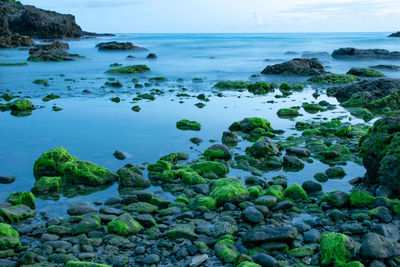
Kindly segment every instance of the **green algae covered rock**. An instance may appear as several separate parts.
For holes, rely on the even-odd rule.
[[[350,198],[350,205],[353,206],[366,206],[373,205],[376,199],[367,192],[359,190],[353,190],[350,195],[349,200]]]
[[[39,159],[35,161],[34,168],[34,175],[37,180],[44,176],[51,177],[61,177],[63,181],[63,184],[70,184],[72,185],[77,184],[97,186],[100,185],[108,184],[118,179],[117,175],[103,167],[90,162],[78,160],[76,157],[71,156],[67,150],[61,147],[57,147],[41,155]]]
[[[298,110],[294,108],[281,108],[283,109],[279,109],[277,113],[278,117],[283,118],[294,118],[300,115]]]
[[[249,194],[247,189],[244,185],[239,179],[235,178],[225,178],[214,181],[214,188],[211,192],[209,196],[216,200],[218,204],[222,204],[226,202],[240,202],[248,198]]]
[[[233,123],[229,128],[230,131],[241,131],[247,133],[248,133],[258,128],[268,131],[273,130],[269,121],[265,119],[256,117],[251,117],[253,118],[246,118],[241,121]]]
[[[9,224],[0,223],[0,251],[3,250],[15,249],[21,246],[19,238],[19,233],[12,228]]]
[[[248,85],[248,91],[254,94],[255,95],[262,95],[266,94],[270,92],[273,92],[274,90],[268,83],[264,82],[256,82],[256,83]]]
[[[285,197],[295,200],[304,200],[308,198],[307,194],[303,188],[300,185],[296,184],[292,184],[287,188],[285,189],[284,194]]]
[[[350,261],[353,255],[354,251],[354,246],[350,238],[344,234],[336,233],[326,233],[322,235],[321,243],[320,243],[322,254],[321,259],[321,263],[324,265],[343,266]]]
[[[0,216],[12,223],[20,221],[28,218],[36,216],[36,212],[27,206],[23,204],[13,206],[0,209]]]
[[[25,205],[33,209],[35,208],[35,199],[34,195],[30,192],[22,192],[18,191],[20,192],[15,192],[10,195],[7,199],[8,202],[14,205],[24,204]]]
[[[201,129],[201,124],[199,122],[186,120],[187,119],[182,119],[184,120],[181,120],[176,123],[176,127],[181,130],[187,130],[200,131]]]
[[[240,254],[235,250],[234,241],[230,239],[223,239],[216,243],[214,247],[215,252],[218,258],[224,263],[234,263],[239,256]]]
[[[107,228],[107,232],[110,233],[122,236],[126,236],[133,235],[137,234],[144,229],[142,225],[131,217],[129,214],[124,214],[112,220],[112,221],[108,223]]]
[[[373,127],[368,134],[360,139],[360,156],[363,160],[363,164],[367,171],[365,178],[366,183],[373,185],[383,185],[391,189],[394,194],[400,193],[400,118],[385,117],[375,122]]]
[[[75,261],[69,261],[66,265],[66,267],[111,267],[111,265],[101,264],[91,262]]]
[[[133,74],[144,73],[150,71],[150,68],[145,65],[133,65],[129,66],[117,68],[114,68],[107,71],[107,73],[114,74]]]
[[[258,264],[253,262],[248,261],[244,261],[242,262],[238,265],[236,266],[239,267],[260,267],[262,266]]]
[[[159,209],[158,207],[149,203],[145,202],[136,202],[138,203],[133,203],[123,208],[123,210],[124,210],[128,212],[135,212],[143,214],[149,214],[156,213]]]
[[[218,82],[218,83],[214,85],[214,87],[222,89],[244,89],[248,87],[248,83],[241,81],[221,81],[223,82]]]
[[[246,154],[256,158],[260,158],[276,156],[280,153],[278,148],[272,140],[271,138],[267,137],[262,137],[258,140],[255,143],[249,147],[246,148]]]
[[[31,111],[35,109],[35,106],[27,99],[22,99],[15,101],[10,105],[10,109],[16,112],[24,112]]]
[[[192,202],[190,204],[191,207],[196,210],[200,208],[201,207],[203,207],[207,209],[214,209],[217,207],[217,203],[216,200],[210,197],[204,197],[201,196],[194,198]]]
[[[195,228],[194,224],[179,224],[172,226],[172,228],[171,229],[167,231],[167,236],[168,238],[173,240],[181,238],[184,238],[193,241],[197,239],[198,237],[198,235],[194,233]]]
[[[270,195],[276,197],[277,201],[282,201],[284,199],[283,188],[281,185],[271,185],[273,186],[269,186],[263,193],[265,195]]]
[[[39,195],[44,194],[46,194],[59,193],[62,182],[62,178],[60,177],[50,177],[44,176],[37,180],[34,186],[31,191],[35,194]]]
[[[373,69],[367,68],[363,68],[353,67],[346,73],[349,74],[362,77],[384,77],[385,75],[381,72]]]
[[[100,217],[96,215],[94,216],[90,215],[86,215],[74,228],[74,233],[77,235],[84,233],[88,234],[89,232],[93,231],[97,231],[102,230],[101,221]]]
[[[323,74],[311,77],[307,80],[310,82],[321,84],[342,84],[353,83],[359,80],[360,80],[360,78],[356,76],[349,74],[338,74],[330,73],[326,73],[324,74]]]
[[[218,162],[208,161],[204,161],[202,162],[198,162],[191,165],[190,167],[196,172],[200,175],[206,177],[216,177],[214,176],[220,177],[224,177],[229,171],[228,167]]]
[[[310,257],[313,256],[314,252],[314,249],[310,246],[304,246],[296,248],[288,250],[288,255],[298,258]]]

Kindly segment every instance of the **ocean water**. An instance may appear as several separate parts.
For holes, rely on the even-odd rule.
[[[119,34],[115,37],[106,37],[68,41],[71,51],[86,57],[72,62],[36,63],[28,62],[27,66],[0,67],[0,93],[8,92],[23,97],[32,97],[31,101],[40,108],[27,117],[14,117],[8,112],[0,112],[0,175],[14,175],[17,181],[8,185],[0,185],[0,201],[4,201],[11,192],[29,190],[34,186],[33,167],[34,161],[44,152],[56,146],[63,146],[78,158],[96,163],[115,171],[127,163],[139,164],[156,161],[162,156],[172,152],[185,152],[195,159],[215,141],[220,142],[222,134],[232,122],[248,117],[258,116],[268,119],[274,128],[285,130],[283,137],[301,134],[294,129],[295,121],[310,121],[318,119],[347,116],[344,121],[361,122],[339,106],[336,110],[311,115],[302,111],[303,116],[291,120],[278,118],[276,113],[279,108],[289,107],[316,100],[311,96],[316,90],[324,93],[324,87],[307,86],[303,92],[297,92],[287,98],[276,99],[273,93],[263,96],[254,96],[247,93],[224,91],[224,97],[217,97],[213,85],[221,80],[243,80],[277,82],[304,82],[306,78],[269,75],[262,75],[256,78],[249,78],[254,74],[259,74],[266,65],[274,64],[302,56],[303,52],[330,52],[341,47],[376,48],[400,50],[400,39],[386,37],[388,33],[334,33],[330,34]],[[37,200],[38,209],[55,213],[63,213],[62,208],[75,201],[102,201],[117,194],[117,184],[103,190],[89,195],[70,198],[62,197],[57,201],[47,200]],[[400,60],[335,60],[329,56],[322,56],[321,60],[330,72],[345,73],[352,67],[365,67],[381,64],[391,64],[400,65]],[[312,180],[314,173],[325,170],[328,166],[316,160],[311,164],[307,163],[303,171],[285,173],[281,171],[264,173],[264,178],[269,179],[278,174],[287,174],[290,183],[301,183],[306,180]],[[352,189],[347,180],[364,175],[365,168],[349,161],[345,167],[348,176],[338,180],[330,180],[323,184],[324,191]],[[131,41],[136,45],[146,47],[149,52],[99,52],[95,47],[99,42],[114,41]],[[105,73],[113,62],[125,65],[145,64],[152,69],[146,74],[113,76]],[[28,51],[23,49],[1,49],[0,62],[26,62]],[[202,125],[201,132],[181,131],[175,128],[176,122],[184,118],[199,121]],[[169,81],[148,88],[136,89],[131,78],[138,78],[140,83],[147,82],[150,77],[165,76]],[[155,101],[143,100],[135,103],[131,100],[138,93],[147,92],[151,89],[162,89],[166,94],[156,97]],[[182,87],[189,89],[185,93],[195,96],[203,92],[210,100],[202,110],[193,105],[200,101],[194,97],[176,98]],[[123,82],[123,88],[103,87],[110,77]],[[123,151],[129,157],[121,162],[112,156],[115,150]],[[44,102],[40,99],[51,93],[61,95],[60,99]],[[171,194],[161,192],[161,187],[151,187],[162,198],[173,199]],[[49,79],[50,87],[32,84],[38,78]],[[244,178],[251,173],[232,169],[230,175]],[[242,142],[232,152],[241,154],[249,143]],[[193,137],[200,137],[205,141],[197,147],[188,140]],[[387,77],[400,78],[400,71],[383,71]],[[322,94],[317,101],[326,100],[333,104],[338,104],[335,99]],[[145,58],[150,51],[157,54],[158,60],[149,60]],[[122,99],[121,103],[114,103],[109,100],[117,95]],[[137,113],[130,110],[135,104],[143,108]],[[58,113],[51,109],[54,104],[64,109]],[[193,83],[192,78],[203,78],[203,83]],[[134,55],[135,59],[127,59],[127,55]],[[86,88],[90,93],[83,93]],[[267,102],[274,99],[273,104]]]

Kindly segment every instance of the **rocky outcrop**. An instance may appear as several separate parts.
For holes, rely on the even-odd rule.
[[[110,42],[100,43],[95,46],[100,50],[98,51],[105,50],[128,50],[133,51],[131,50],[138,51],[144,51],[148,49],[141,47],[133,45],[133,43],[129,42],[118,42],[112,41],[114,42]]]
[[[334,58],[372,58],[393,59],[399,59],[400,57],[400,52],[396,51],[392,52],[387,51],[389,50],[381,49],[358,49],[349,47],[347,48],[341,48],[333,51],[332,56]]]
[[[297,58],[284,63],[277,64],[268,66],[260,73],[265,74],[275,74],[298,75],[316,75],[321,74],[326,72],[323,66],[319,61],[319,60],[315,58],[311,59],[303,58]]]
[[[35,42],[30,38],[57,39],[80,38],[83,34],[82,29],[76,24],[74,16],[62,14],[37,8],[33,6],[23,5],[16,1],[0,1],[0,48],[10,48],[22,46],[33,46]]]
[[[33,48],[30,49],[29,52],[30,57],[27,59],[30,61],[38,62],[47,61],[70,61],[80,57],[79,55],[75,54],[71,54],[65,51],[65,50],[69,48],[69,46],[67,43],[63,43],[59,41],[54,41],[53,43],[49,44],[43,44],[37,45]]]
[[[382,108],[386,108],[399,109],[400,107],[398,100],[400,92],[400,79],[396,79],[382,78],[383,79],[371,80],[364,80],[347,86],[332,88],[328,89],[327,93],[332,96],[335,96],[342,105],[357,107],[364,107],[373,109]]]
[[[363,160],[363,164],[367,171],[365,178],[365,182],[369,185],[376,186],[384,186],[391,189],[392,193],[396,194],[400,193],[400,118],[385,117],[374,123],[372,130],[364,137],[360,141],[360,155]]]
[[[390,34],[388,37],[400,37],[400,31],[398,31],[398,32]]]
[[[37,8],[33,6],[29,6],[17,5],[18,11],[9,15],[8,20],[9,28],[11,32],[29,36],[33,38],[59,38],[63,39],[68,38],[80,38],[83,34],[81,27],[75,23],[75,17],[72,15],[62,14]]]

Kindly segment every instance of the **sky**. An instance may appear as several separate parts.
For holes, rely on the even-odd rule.
[[[308,32],[392,32],[400,30],[400,0],[242,0],[50,0],[22,0],[22,4],[30,4],[42,8],[75,15],[77,22],[84,30],[102,33],[219,33],[285,33]]]

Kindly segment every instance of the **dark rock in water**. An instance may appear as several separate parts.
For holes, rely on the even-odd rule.
[[[148,54],[149,55],[145,58],[150,59],[157,59],[157,55],[155,53],[152,53]]]
[[[37,8],[33,6],[27,6],[16,4],[11,8],[18,11],[9,14],[8,19],[9,27],[12,33],[17,33],[35,38],[80,38],[83,34],[82,29],[76,24],[74,16],[62,14]]]
[[[90,37],[114,37],[115,35],[116,34],[106,33],[98,33],[83,31],[83,36]]]
[[[198,145],[203,142],[203,139],[195,137],[191,138],[190,141],[194,144]]]
[[[122,152],[117,150],[117,152],[116,150],[113,154],[116,159],[120,160],[124,160],[126,157],[126,155]]]
[[[341,48],[333,51],[332,56],[332,57],[337,58],[373,58],[394,59],[399,59],[400,57],[400,52],[396,51],[392,52],[387,51],[389,50],[381,49],[358,49],[349,47],[347,48]]]
[[[295,156],[293,156],[285,155],[283,159],[283,166],[288,169],[293,169],[298,170],[304,168],[304,164],[300,159]]]
[[[393,33],[388,36],[389,37],[400,37],[400,31]]]
[[[77,203],[73,203],[71,207],[67,210],[67,213],[70,215],[82,215],[93,212],[97,212],[96,208],[91,205],[87,202],[75,202]]]
[[[204,156],[209,160],[220,159],[228,160],[232,158],[232,155],[227,146],[220,144],[215,144],[210,147],[204,152]]]
[[[320,191],[322,190],[322,185],[314,181],[305,181],[304,183],[303,181],[302,187],[307,193],[307,194]]]
[[[395,241],[375,233],[369,233],[364,235],[362,239],[362,245],[361,243],[360,253],[363,257],[371,259],[384,259],[392,257],[400,256],[400,244]]]
[[[263,267],[278,267],[279,265],[278,261],[276,259],[269,255],[264,253],[260,253],[253,256],[252,255],[252,260],[253,258],[254,262],[262,266]]]
[[[289,154],[295,155],[299,157],[308,157],[312,154],[311,153],[308,149],[297,146],[290,146],[286,148],[286,152]]]
[[[298,75],[316,75],[321,74],[326,72],[323,66],[319,61],[319,60],[315,58],[311,59],[303,58],[297,58],[284,63],[267,66],[261,73],[264,74],[275,74]]]
[[[360,155],[363,160],[363,164],[367,171],[364,181],[370,185],[381,185],[386,186],[391,189],[393,194],[400,193],[400,157],[398,151],[400,143],[400,118],[385,117],[375,122],[373,128],[367,135],[360,140]]]
[[[298,233],[296,228],[284,227],[275,227],[277,228],[269,227],[265,227],[267,228],[253,229],[248,230],[243,238],[244,243],[259,244],[277,241],[281,241],[286,243],[291,244],[296,237]]]
[[[98,51],[105,50],[135,50],[140,51],[147,50],[145,48],[133,45],[133,43],[129,42],[118,42],[112,41],[114,42],[110,42],[100,43],[95,46],[100,50]]]
[[[253,206],[250,206],[243,210],[242,214],[243,216],[243,218],[252,223],[259,223],[263,221],[264,221],[264,217],[262,213]]]
[[[13,176],[0,176],[0,184],[9,184],[15,181],[15,177]]]
[[[228,146],[236,146],[239,141],[240,141],[236,133],[225,131],[224,133],[223,131],[222,142],[222,143]]]
[[[398,101],[400,92],[400,79],[395,79],[383,78],[376,80],[365,80],[346,86],[333,88],[329,88],[327,92],[330,96],[335,96],[342,105],[350,107],[364,107],[373,109],[382,108],[389,108],[400,109],[400,102]]]
[[[398,65],[377,65],[373,66],[371,66],[369,67],[375,69],[390,70],[400,70],[400,66]]]
[[[63,43],[59,41],[55,41],[51,44],[45,44],[37,45],[29,50],[30,57],[27,59],[30,61],[38,62],[47,61],[70,61],[80,57],[79,55],[75,54],[71,54],[65,51],[65,49],[69,49],[69,45],[67,43]]]
[[[34,46],[35,44],[31,37],[27,36],[22,36],[18,34],[13,34],[15,35],[12,35],[4,37],[0,37],[0,48],[10,48],[23,47]]]

